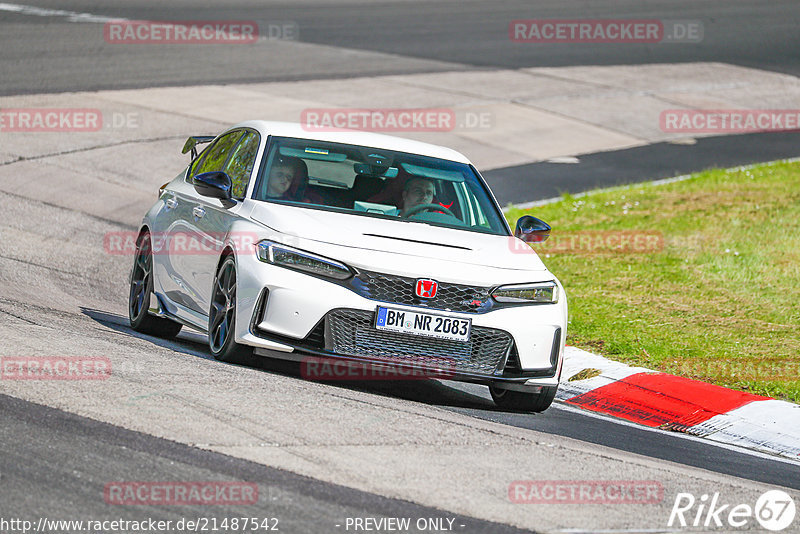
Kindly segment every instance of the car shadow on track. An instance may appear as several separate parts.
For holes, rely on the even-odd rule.
[[[310,380],[302,376],[300,364],[296,362],[264,357],[256,357],[250,367],[266,372],[291,377],[310,382],[318,382],[345,389],[366,392],[385,397],[392,397],[435,406],[484,410],[499,411],[488,394],[488,389],[479,385],[429,379],[393,380]],[[207,336],[185,327],[175,339],[169,340],[139,333],[131,328],[127,317],[91,308],[81,307],[82,313],[103,326],[125,335],[149,341],[157,346],[205,359],[214,360],[208,349]],[[218,365],[236,365],[219,362]]]
[[[174,339],[165,339],[136,332],[130,326],[128,318],[120,315],[89,308],[81,307],[81,312],[88,317],[104,326],[122,334],[148,341],[157,346],[186,353],[201,358],[213,360],[213,356],[209,353],[206,336],[186,328]]]

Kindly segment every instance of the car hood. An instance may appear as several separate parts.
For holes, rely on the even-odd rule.
[[[252,219],[282,234],[323,244],[363,251],[377,251],[437,260],[503,269],[547,272],[546,268],[534,251],[527,245],[512,236],[499,236],[433,226],[429,224],[390,220],[270,203],[255,202],[250,215]]]

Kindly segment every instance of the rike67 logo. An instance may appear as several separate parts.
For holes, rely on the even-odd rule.
[[[744,503],[735,505],[721,502],[719,493],[701,495],[699,499],[689,493],[677,493],[667,526],[718,528],[751,528],[753,518],[759,523],[761,527],[770,531],[781,531],[792,525],[796,514],[795,502],[786,492],[779,490],[770,490],[761,495],[753,506]]]

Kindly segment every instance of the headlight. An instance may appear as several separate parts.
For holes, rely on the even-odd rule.
[[[554,303],[558,302],[558,286],[553,282],[545,282],[547,283],[524,284],[500,286],[492,292],[492,296],[498,303]]]
[[[351,270],[343,263],[305,251],[270,241],[263,241],[256,244],[257,255],[260,260],[271,264],[316,275],[342,280],[349,278],[352,274]]]

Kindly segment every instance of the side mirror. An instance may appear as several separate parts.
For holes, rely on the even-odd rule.
[[[517,220],[514,236],[527,243],[544,242],[549,236],[552,228],[545,222],[535,217],[526,215]]]
[[[232,181],[229,176],[223,172],[217,171],[215,172],[208,172],[199,174],[193,177],[192,182],[196,191],[201,195],[212,198],[224,200],[231,200]]]

